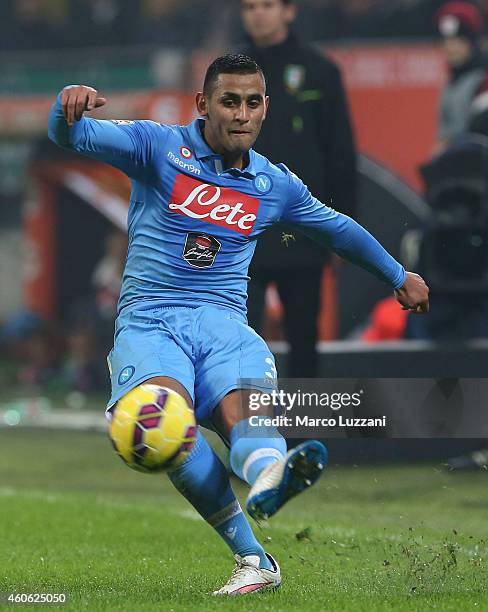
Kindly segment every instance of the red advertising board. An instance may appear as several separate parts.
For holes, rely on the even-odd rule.
[[[433,45],[359,47],[327,49],[327,53],[340,65],[348,95],[359,151],[373,158],[395,172],[414,188],[421,188],[417,169],[418,165],[430,157],[435,140],[439,94],[446,77],[446,71],[442,51]]]

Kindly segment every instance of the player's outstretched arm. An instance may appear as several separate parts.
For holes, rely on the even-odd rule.
[[[133,176],[141,174],[151,165],[154,152],[163,145],[167,132],[165,126],[149,121],[119,121],[99,120],[85,117],[84,113],[104,106],[107,102],[106,98],[100,96],[95,88],[83,85],[72,85],[64,88],[59,94],[51,109],[48,124],[48,137],[60,147],[71,149],[79,153],[110,164]]]
[[[297,225],[309,236],[331,248],[342,257],[369,271],[395,289],[395,295],[403,308],[420,314],[428,311],[428,287],[419,275],[406,271],[367,230],[352,219],[326,206],[311,195],[309,191],[300,179],[288,171],[289,177],[289,200],[283,212],[283,219]]]

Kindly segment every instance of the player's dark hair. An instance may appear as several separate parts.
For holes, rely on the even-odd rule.
[[[240,74],[244,75],[255,74],[260,74],[265,82],[265,78],[263,72],[259,65],[251,58],[243,54],[229,54],[216,58],[208,68],[205,77],[203,91],[206,96],[210,96],[212,93],[218,78],[219,74]]]

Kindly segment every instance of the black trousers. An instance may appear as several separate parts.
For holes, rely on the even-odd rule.
[[[318,358],[316,350],[316,345],[318,333],[317,322],[320,306],[320,293],[323,265],[315,265],[291,270],[255,270],[251,272],[252,277],[248,287],[248,315],[249,325],[259,333],[261,332],[265,305],[265,294],[267,286],[270,282],[275,282],[284,310],[284,329],[286,337],[290,345],[287,376],[291,378],[315,378],[318,374]]]

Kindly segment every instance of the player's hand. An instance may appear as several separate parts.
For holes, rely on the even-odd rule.
[[[395,296],[397,300],[402,306],[403,310],[407,310],[417,314],[423,314],[429,312],[429,289],[422,277],[419,275],[411,272],[407,272],[404,284],[401,288],[395,290]]]
[[[98,97],[98,91],[91,87],[80,85],[65,87],[62,92],[61,102],[63,113],[67,122],[70,127],[82,118],[84,111],[90,111],[106,104],[107,100],[102,97]]]

